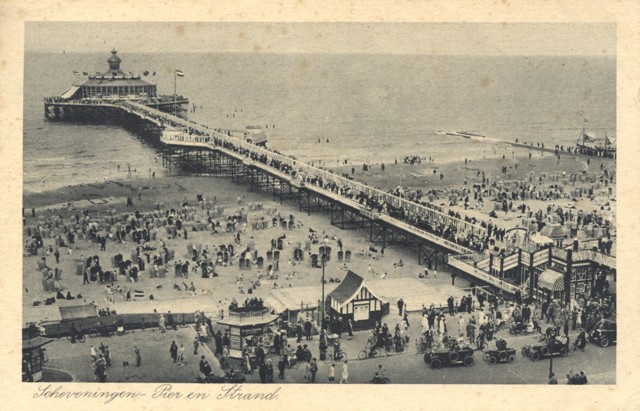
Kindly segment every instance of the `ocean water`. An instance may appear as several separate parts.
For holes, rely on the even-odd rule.
[[[174,69],[181,69],[186,77],[177,79],[177,92],[188,97],[197,109],[188,117],[215,127],[243,129],[249,124],[266,127],[271,147],[309,161],[323,160],[329,165],[347,159],[354,162],[391,162],[406,155],[432,157],[438,163],[511,151],[502,141],[542,142],[547,146],[575,144],[584,123],[591,135],[616,137],[616,59],[595,57],[480,57],[391,55],[214,53],[128,54],[123,49],[121,69],[137,73],[147,70],[158,73],[145,79],[157,83],[160,94],[174,94]],[[43,97],[62,94],[72,83],[84,81],[73,71],[106,71],[109,50],[100,53],[74,54],[27,53],[25,57],[24,88],[24,191],[37,191],[110,178],[126,178],[129,167],[145,178],[151,169],[158,175],[163,172],[157,160],[158,149],[118,126],[81,125],[46,122],[43,111]],[[443,135],[443,131],[463,130],[487,135],[484,142]],[[517,149],[516,155],[527,155],[528,149]]]

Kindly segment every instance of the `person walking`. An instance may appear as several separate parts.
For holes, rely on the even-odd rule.
[[[136,346],[134,344],[134,351],[136,359],[136,367],[142,366],[141,365],[141,358],[140,349]]]
[[[273,383],[273,373],[274,371],[272,361],[273,360],[269,359],[266,362],[266,382],[269,383]]]
[[[303,330],[302,326],[300,322],[298,322],[296,326],[296,335],[297,339],[296,342],[299,343],[302,341]]]
[[[170,348],[170,355],[173,361],[173,363],[176,363],[177,359],[178,348],[175,342],[176,341],[172,341]]]
[[[311,362],[310,365],[311,381],[309,382],[314,383],[315,383],[316,374],[318,369],[316,358],[314,357]]]
[[[220,330],[219,329],[215,335],[214,333],[215,349],[215,356],[222,355],[223,349],[224,344],[222,335]]]
[[[312,324],[308,318],[307,318],[304,324],[304,328],[306,340],[311,340],[312,326]]]
[[[342,370],[342,374],[340,383],[342,384],[343,383],[348,384],[348,379],[349,375],[348,370],[348,361],[346,360],[345,359]]]
[[[286,362],[284,358],[284,356],[280,356],[279,360],[277,365],[279,372],[278,376],[280,380],[284,380],[285,376]]]
[[[400,298],[397,303],[398,308],[399,312],[399,316],[401,316],[402,318],[403,312],[404,302],[402,298]]]
[[[469,322],[467,325],[466,329],[467,333],[467,337],[468,337],[471,344],[474,342],[475,338],[475,327],[473,323]]]
[[[181,344],[177,352],[177,359],[176,361],[178,366],[181,366],[186,365],[186,361],[184,361],[184,355],[185,349],[184,344]]]
[[[200,345],[200,340],[199,342],[198,336],[196,336],[193,341],[194,351],[193,355],[197,355],[198,353],[198,349]]]
[[[310,382],[311,372],[311,367],[310,362],[305,362],[304,378],[304,382],[306,383]]]
[[[162,332],[160,333],[165,333],[166,331],[165,316],[162,314],[161,313],[158,321],[159,329]]]
[[[105,348],[104,353],[104,357],[106,364],[107,367],[111,366],[112,361],[111,356],[108,345],[106,345]]]
[[[352,320],[350,319],[348,319],[347,324],[348,340],[351,340],[353,337],[353,327]]]
[[[330,367],[329,369],[328,382],[332,382],[335,381],[335,363],[333,363]]]

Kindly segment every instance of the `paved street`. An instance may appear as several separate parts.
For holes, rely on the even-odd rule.
[[[540,360],[535,362],[521,355],[521,348],[528,344],[538,344],[538,335],[512,336],[506,330],[498,332],[497,337],[504,338],[509,346],[516,349],[516,359],[512,364],[502,363],[492,366],[482,359],[482,354],[479,350],[474,354],[475,364],[469,368],[459,365],[433,370],[423,359],[423,354],[416,354],[414,342],[420,332],[420,320],[419,312],[409,314],[411,342],[408,346],[409,352],[371,359],[357,360],[358,354],[363,348],[370,331],[357,332],[352,340],[348,340],[344,334],[341,340],[341,347],[348,355],[349,383],[366,383],[372,378],[379,364],[383,365],[392,383],[417,384],[546,384],[548,379],[549,359]],[[553,370],[561,384],[566,382],[566,374],[570,372],[585,371],[591,383],[606,384],[615,384],[616,346],[602,348],[589,342],[585,351],[573,351],[565,358],[555,357],[553,361]],[[277,368],[274,373],[274,382],[293,383],[304,383],[304,365],[292,369],[287,370],[283,381],[277,380]],[[319,361],[316,382],[326,383],[331,363]],[[310,341],[303,340],[300,344],[308,344],[314,356],[319,357],[318,336]],[[395,321],[400,318],[394,313],[384,318],[390,328],[395,327]],[[247,383],[260,383],[257,372],[247,375]],[[343,363],[336,363],[336,383],[339,382]],[[293,337],[287,340],[294,350],[298,345]],[[275,367],[277,363],[277,356],[270,355]],[[571,342],[575,339],[577,332],[570,332]],[[495,339],[489,343],[489,348],[495,348]],[[465,321],[470,318],[469,314],[464,314]]]

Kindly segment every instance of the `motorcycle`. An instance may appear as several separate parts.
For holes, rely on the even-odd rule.
[[[573,351],[575,351],[578,349],[584,351],[586,347],[587,341],[585,331],[581,331],[572,346]]]

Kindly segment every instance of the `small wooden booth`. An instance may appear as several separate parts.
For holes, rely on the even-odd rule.
[[[22,382],[37,382],[42,380],[42,372],[45,361],[45,355],[43,346],[53,341],[52,339],[40,337],[37,337],[23,340],[22,347]]]
[[[218,324],[223,326],[228,334],[230,339],[229,357],[234,358],[242,358],[242,351],[245,347],[252,357],[257,342],[263,335],[272,333],[269,326],[276,321],[280,316],[270,313],[268,308],[239,307],[234,310],[230,310],[228,317],[223,320],[218,321]]]
[[[372,329],[375,325],[375,322],[381,322],[382,317],[389,312],[389,303],[374,295],[366,285],[364,279],[351,271],[348,271],[347,275],[333,291],[328,294],[327,299],[328,314],[333,318],[342,318],[343,324],[351,318],[354,330]]]

